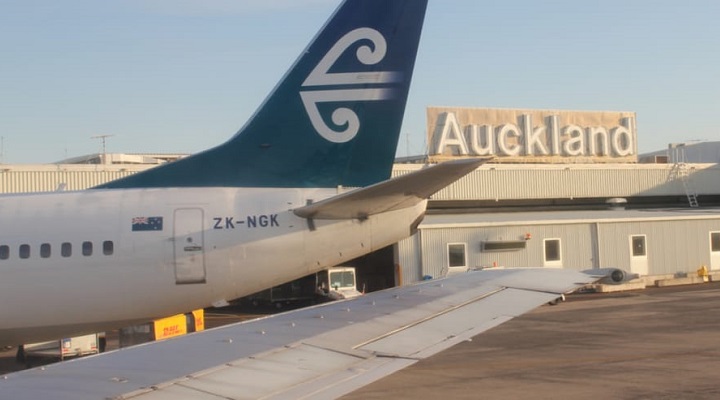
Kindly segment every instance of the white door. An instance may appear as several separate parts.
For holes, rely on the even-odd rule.
[[[710,232],[710,264],[709,268],[712,270],[716,270],[720,269],[720,232]]]
[[[631,272],[636,273],[642,276],[648,275],[648,256],[646,239],[646,235],[631,235],[629,239],[631,262]]]
[[[198,208],[190,208],[186,209],[176,209],[174,215],[174,255],[176,284],[189,284],[206,283],[206,278],[204,250],[203,210]]]

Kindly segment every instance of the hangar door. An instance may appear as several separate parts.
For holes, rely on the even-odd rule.
[[[189,284],[206,283],[206,278],[204,246],[203,210],[199,208],[189,208],[185,209],[176,209],[174,213],[174,228],[173,233],[174,253],[175,275],[177,284]]]

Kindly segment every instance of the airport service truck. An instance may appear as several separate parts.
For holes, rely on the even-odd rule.
[[[30,359],[56,359],[63,360],[70,357],[77,357],[99,353],[98,338],[98,334],[93,334],[85,335],[44,342],[27,344],[19,347],[16,358],[18,362],[26,362]]]
[[[271,288],[246,297],[247,301],[256,306],[263,305],[271,305],[278,309],[290,304],[311,303],[357,297],[362,293],[357,290],[356,271],[354,267],[338,266]]]
[[[338,266],[340,267],[334,267],[316,274],[317,281],[316,285],[319,295],[324,296],[332,300],[347,299],[356,297],[362,294],[357,288],[356,275],[356,270],[352,267]]]

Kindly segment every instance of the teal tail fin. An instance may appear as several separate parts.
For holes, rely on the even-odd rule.
[[[97,188],[201,187],[309,187],[364,186],[389,178],[399,136],[427,4],[427,0],[345,0],[254,115],[239,132],[224,144],[189,157],[102,185]]]

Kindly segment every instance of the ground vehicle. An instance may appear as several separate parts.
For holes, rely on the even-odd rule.
[[[335,300],[355,297],[361,294],[356,288],[356,272],[354,267],[338,266],[309,275],[294,281],[290,282],[259,292],[245,298],[256,306],[265,304],[280,308],[290,304],[297,304],[319,302],[327,300]]]
[[[194,332],[204,330],[204,309],[199,309],[188,313],[176,315],[156,320],[146,323],[123,328],[119,332],[119,347],[125,347],[157,340],[161,340]]]
[[[63,360],[69,357],[76,357],[99,353],[98,338],[98,333],[91,334],[38,343],[25,344],[18,349],[17,358],[18,362],[26,362],[28,358],[47,358]]]
[[[333,300],[351,298],[356,297],[363,294],[357,290],[355,267],[336,267],[317,273],[317,286],[323,296],[324,295]]]

